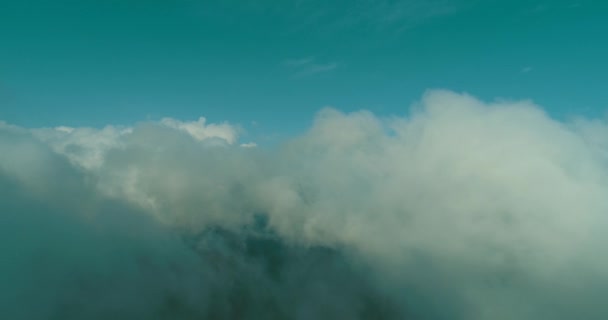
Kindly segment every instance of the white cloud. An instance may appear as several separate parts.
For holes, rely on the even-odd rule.
[[[90,212],[103,212],[104,196],[128,204],[184,239],[222,228],[241,235],[251,229],[258,215],[266,216],[271,239],[279,239],[287,245],[257,252],[242,240],[210,240],[196,244],[215,255],[191,262],[180,254],[179,259],[157,248],[182,248],[172,240],[142,243],[139,237],[156,233],[144,229],[122,228],[123,222],[140,216],[125,210],[121,218],[96,226],[75,224],[94,236],[109,225],[125,231],[118,240],[94,242],[90,246],[109,254],[120,248],[100,244],[126,242],[128,250],[115,261],[146,261],[147,268],[140,272],[138,262],[123,268],[122,263],[101,259],[105,264],[117,263],[110,275],[138,288],[138,277],[165,289],[178,274],[187,277],[173,291],[185,304],[192,293],[206,292],[205,275],[238,280],[229,270],[239,270],[239,261],[249,262],[247,254],[222,251],[231,243],[273,260],[267,267],[283,270],[269,276],[263,264],[247,271],[255,279],[249,288],[273,288],[256,292],[270,301],[285,301],[289,316],[299,310],[327,310],[305,307],[317,299],[296,300],[304,292],[289,281],[306,278],[309,273],[280,269],[282,265],[302,265],[287,248],[320,246],[340,252],[350,266],[363,266],[374,287],[387,294],[383,301],[396,302],[395,319],[413,315],[436,319],[572,319],[584,313],[587,319],[604,319],[608,312],[600,293],[608,289],[608,255],[604,246],[608,207],[608,123],[601,119],[560,122],[548,117],[541,108],[528,101],[487,103],[465,94],[436,90],[427,92],[408,114],[387,120],[366,111],[344,113],[330,108],[319,112],[311,129],[275,150],[250,150],[246,148],[204,148],[198,140],[213,137],[228,141],[230,129],[213,130],[204,121],[182,122],[173,119],[132,127],[128,133],[114,127],[90,137],[91,130],[24,129],[2,125],[0,131],[0,184],[1,191],[23,190],[33,201],[10,197],[1,202],[20,209],[38,201],[47,209],[58,208],[91,222]],[[77,170],[62,161],[71,144],[105,148],[94,170]],[[68,274],[94,271],[95,263],[67,267],[60,265],[68,256],[79,262],[86,249],[72,255],[61,246],[51,247],[49,263]],[[148,278],[144,272],[166,264],[178,272]],[[353,277],[332,287],[338,297],[348,292]],[[30,132],[58,152],[27,139]],[[61,230],[75,243],[86,236]],[[205,308],[213,303],[203,295],[195,306]],[[21,232],[32,238],[42,229],[31,228]],[[205,270],[204,275],[188,272],[193,265]],[[353,312],[357,300],[339,307]],[[222,254],[230,255],[229,263],[220,264]],[[316,283],[327,291],[328,278]],[[335,263],[322,260],[309,265]],[[67,276],[59,279],[72,284]]]
[[[75,127],[60,126],[53,128],[31,129],[33,135],[50,146],[54,151],[67,156],[70,161],[87,169],[99,168],[103,163],[107,152],[116,148],[121,148],[125,146],[125,136],[133,133],[134,127],[117,127],[109,125],[101,129],[85,127]],[[205,145],[216,145],[235,144],[238,138],[239,127],[226,123],[216,124],[212,123],[208,124],[205,118],[201,117],[196,121],[181,121],[170,118],[164,118],[159,122],[163,126],[175,130],[186,133],[197,141],[205,142]],[[245,145],[250,146],[255,143],[251,142]]]
[[[211,138],[219,138],[224,140],[228,143],[231,144],[235,143],[238,137],[238,132],[237,128],[227,123],[217,124],[207,124],[205,117],[200,117],[197,121],[185,122],[170,118],[164,118],[160,121],[163,125],[186,132],[196,139],[200,141]]]
[[[54,151],[66,155],[70,161],[88,169],[97,168],[101,166],[104,160],[105,153],[112,148],[116,148],[121,146],[120,137],[128,134],[133,130],[130,128],[107,126],[101,129],[83,127],[79,128],[74,128],[62,126],[54,128],[49,128],[33,129],[32,134],[42,141],[48,144]]]
[[[60,127],[56,127],[55,130],[66,133],[68,133],[68,134],[73,132],[74,130],[74,128],[65,126],[58,126]]]

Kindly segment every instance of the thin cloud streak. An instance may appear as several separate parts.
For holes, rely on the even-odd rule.
[[[295,78],[300,78],[314,75],[323,73],[330,72],[338,68],[339,64],[336,62],[318,63],[314,57],[305,57],[307,58],[293,59],[286,59],[281,64],[293,72],[292,77]]]

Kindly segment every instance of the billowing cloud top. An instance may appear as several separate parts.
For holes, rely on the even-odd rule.
[[[101,166],[105,157],[105,153],[111,149],[124,147],[124,136],[133,133],[133,127],[116,127],[111,125],[100,129],[81,127],[83,128],[75,128],[63,126],[52,128],[33,129],[32,132],[37,138],[51,146],[53,150],[68,157],[72,162],[88,169],[96,168]],[[240,128],[227,123],[219,124],[206,124],[205,117],[201,117],[196,121],[189,122],[177,120],[172,118],[163,118],[160,122],[148,124],[170,128],[184,133],[192,138],[205,144],[226,145],[232,145],[237,141]],[[256,143],[248,143],[241,146],[248,147],[254,147]]]
[[[235,127],[227,123],[221,124],[206,124],[206,120],[204,117],[200,117],[198,121],[188,122],[184,122],[170,118],[163,118],[161,121],[162,124],[167,126],[173,128],[186,132],[199,141],[212,138],[219,138],[225,140],[227,143],[232,144],[237,140],[238,133]]]
[[[237,126],[208,124],[203,117],[193,123],[164,118],[160,123],[143,123],[130,127],[29,129],[0,124],[0,240],[8,257],[0,266],[1,300],[11,319],[81,319],[85,318],[200,319],[606,319],[608,311],[601,294],[608,290],[608,256],[604,244],[608,221],[608,127],[604,119],[557,122],[529,101],[485,103],[467,95],[444,91],[428,91],[406,116],[385,119],[366,111],[345,114],[333,109],[320,110],[310,131],[287,142],[277,150],[240,148]]]

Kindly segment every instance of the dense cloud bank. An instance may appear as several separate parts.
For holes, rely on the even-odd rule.
[[[3,258],[0,262],[0,309],[7,319],[531,319],[607,319],[608,307],[603,301],[608,291],[608,252],[605,233],[608,229],[608,126],[603,119],[556,122],[529,101],[484,103],[470,96],[444,91],[429,91],[404,117],[379,118],[366,111],[344,114],[330,108],[320,111],[309,131],[273,149],[240,147],[237,140],[240,129],[229,124],[206,124],[204,117],[192,123],[169,119],[129,127],[28,129],[0,123],[0,240]]]

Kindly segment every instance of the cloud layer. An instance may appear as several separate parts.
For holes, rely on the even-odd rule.
[[[608,258],[604,234],[608,227],[608,126],[602,118],[562,122],[552,119],[530,101],[484,103],[468,95],[438,90],[429,92],[402,117],[380,118],[367,111],[345,114],[333,109],[320,110],[310,130],[275,149],[238,147],[238,128],[229,124],[207,124],[204,118],[191,123],[170,119],[127,127],[28,129],[0,123],[0,241],[7,256],[0,265],[0,303],[11,319],[207,319],[574,319],[605,319],[608,313],[602,297],[608,290]]]

